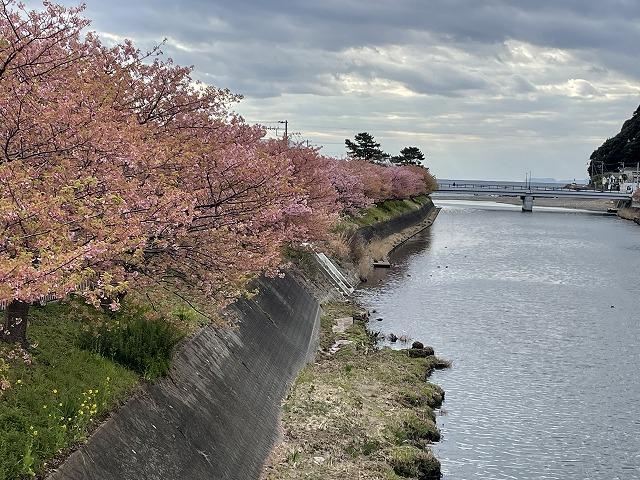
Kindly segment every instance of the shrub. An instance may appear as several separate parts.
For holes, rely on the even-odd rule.
[[[148,379],[166,375],[169,371],[171,359],[176,346],[183,336],[174,326],[163,320],[149,320],[142,317],[135,317],[130,319],[106,321],[86,329],[80,336],[80,347],[89,350],[111,359],[142,375]]]

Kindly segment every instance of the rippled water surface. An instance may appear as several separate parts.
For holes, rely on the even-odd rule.
[[[365,303],[384,319],[372,325],[373,329],[407,335],[433,345],[439,354],[454,361],[453,369],[434,373],[433,380],[446,390],[446,400],[438,420],[444,439],[433,449],[442,462],[445,480],[491,479],[640,479],[640,226],[601,214],[534,207],[534,213],[522,213],[519,207],[477,202],[435,201],[444,208],[432,228],[406,243],[394,254],[392,270],[379,272],[359,293]]]

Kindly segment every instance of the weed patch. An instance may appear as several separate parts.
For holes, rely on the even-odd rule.
[[[406,478],[416,478],[419,480],[433,480],[440,479],[440,465],[438,461],[431,452],[425,451],[412,446],[407,445],[392,448],[387,452],[388,460],[395,473],[401,477]]]
[[[138,373],[149,380],[167,374],[169,369],[174,351],[183,335],[167,321],[139,317],[129,318],[120,316],[113,320],[110,319],[87,327],[80,336],[79,345],[83,348],[99,354],[116,362]]]

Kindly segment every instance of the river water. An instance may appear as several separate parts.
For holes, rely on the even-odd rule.
[[[365,305],[376,311],[371,329],[407,335],[434,347],[439,355],[454,361],[453,369],[434,373],[432,380],[446,390],[446,399],[437,421],[444,437],[433,449],[442,463],[445,480],[500,479],[640,479],[640,226],[603,214],[537,207],[533,213],[522,213],[519,207],[488,202],[435,200],[443,208],[434,225],[399,248],[392,257],[392,270],[379,270],[358,294]]]

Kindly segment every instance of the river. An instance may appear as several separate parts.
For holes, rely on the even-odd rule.
[[[442,211],[432,227],[407,242],[393,254],[391,270],[378,270],[358,294],[363,303],[376,311],[371,329],[407,335],[434,347],[440,356],[453,360],[453,369],[436,372],[431,379],[446,390],[446,399],[437,421],[444,438],[432,448],[442,463],[444,480],[497,479],[640,479],[640,228],[632,223],[602,214],[534,206],[534,213],[521,213],[520,207],[487,202],[436,200]]]

